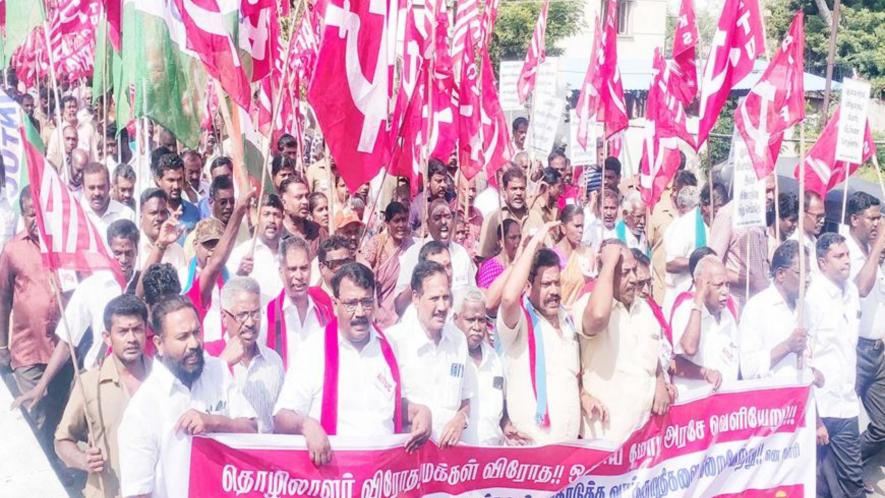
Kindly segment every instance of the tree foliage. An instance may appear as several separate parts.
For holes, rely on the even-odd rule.
[[[500,60],[520,60],[524,59],[541,7],[541,1],[533,2],[525,0],[502,0],[500,6],[490,49],[490,54],[496,69]],[[552,0],[549,7],[546,34],[547,55],[558,55],[562,51],[555,46],[557,42],[575,34],[584,26],[584,2],[580,0]]]
[[[833,77],[837,80],[852,76],[855,70],[859,76],[870,81],[873,87],[873,96],[885,97],[885,0],[845,0],[842,5],[837,36]],[[806,46],[805,55],[806,71],[820,75],[825,75],[830,33],[830,27],[824,22],[823,17],[815,2],[799,0],[774,0],[769,2],[769,14],[767,21],[769,47],[776,47],[788,29],[793,16],[802,7],[806,16],[805,22]]]

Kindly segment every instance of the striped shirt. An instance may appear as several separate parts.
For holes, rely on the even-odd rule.
[[[258,343],[258,353],[247,366],[241,362],[231,367],[234,379],[234,387],[251,405],[257,416],[258,432],[263,433],[269,433],[273,431],[273,409],[282,387],[284,372],[280,356],[274,351]]]

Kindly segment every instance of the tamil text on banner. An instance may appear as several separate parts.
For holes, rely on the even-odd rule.
[[[733,182],[735,207],[733,219],[733,227],[737,229],[766,225],[766,213],[765,182],[758,179],[744,138],[739,134],[735,132],[732,142],[732,160],[734,167],[734,178]]]
[[[311,464],[301,437],[268,435],[226,435],[192,439],[189,479],[189,496],[287,497],[292,496],[382,498],[397,496],[592,497],[700,497],[813,496],[815,480],[815,414],[807,386],[764,386],[754,383],[741,383],[730,390],[675,404],[665,417],[652,417],[621,446],[589,442],[532,447],[483,448],[460,446],[442,450],[430,441],[412,455],[402,450],[403,436],[367,443],[332,438],[333,456],[329,465],[318,468]]]

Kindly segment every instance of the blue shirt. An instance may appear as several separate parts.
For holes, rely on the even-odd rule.
[[[182,198],[181,203],[182,214],[180,220],[181,224],[185,229],[178,241],[180,245],[183,245],[188,234],[194,229],[196,224],[200,221],[200,212],[197,206],[183,199]]]

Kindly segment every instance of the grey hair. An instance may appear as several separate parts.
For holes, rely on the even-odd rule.
[[[220,292],[221,305],[223,309],[228,309],[232,306],[235,299],[242,293],[249,293],[260,297],[260,288],[259,284],[254,278],[241,276],[237,276],[229,279],[222,288]]]
[[[626,194],[622,200],[621,205],[621,211],[633,211],[635,208],[640,207],[645,208],[645,203],[641,197],[641,193],[637,190],[631,190]]]
[[[465,303],[471,302],[480,302],[485,308],[485,296],[482,291],[474,287],[471,287],[461,292],[456,293],[453,305],[453,314],[459,314],[463,310]]]
[[[677,192],[676,202],[677,206],[683,210],[688,210],[697,206],[700,200],[699,193],[699,189],[695,186],[689,186],[684,187]]]
[[[311,253],[309,245],[306,240],[299,236],[292,236],[281,239],[278,252],[276,259],[280,267],[284,266],[288,252],[296,249],[304,251],[309,257]]]
[[[692,277],[695,281],[708,270],[711,265],[719,264],[720,266],[722,263],[718,256],[711,254],[706,256],[705,256],[699,260],[696,266]]]

